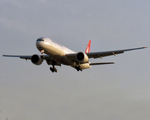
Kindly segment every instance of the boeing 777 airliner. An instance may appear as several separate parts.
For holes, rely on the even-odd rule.
[[[74,68],[78,71],[83,71],[81,70],[89,68],[93,65],[99,65],[110,64],[114,64],[114,62],[93,63],[91,63],[89,62],[89,58],[100,58],[112,55],[116,56],[116,54],[120,54],[125,52],[128,51],[140,49],[143,49],[147,47],[134,48],[130,49],[118,50],[111,51],[97,52],[90,52],[91,40],[89,40],[89,42],[86,48],[85,52],[75,52],[65,47],[54,42],[48,38],[42,37],[38,39],[37,38],[36,45],[37,49],[41,52],[41,55],[37,55],[37,54],[27,56],[21,55],[4,55],[2,56],[9,57],[19,57],[22,59],[27,59],[31,60],[32,63],[36,65],[41,65],[43,61],[43,60],[47,60],[46,61],[48,65],[52,65],[52,67],[50,67],[50,70],[53,72],[57,72],[57,68],[56,70],[55,66],[61,66],[61,64],[66,65],[68,65]],[[43,54],[44,53],[46,54]]]

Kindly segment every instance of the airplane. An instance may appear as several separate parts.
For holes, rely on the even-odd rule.
[[[134,50],[143,49],[147,47],[142,47],[129,49],[119,50],[106,51],[100,52],[90,52],[91,41],[90,39],[86,48],[85,52],[75,52],[66,47],[59,44],[55,42],[50,39],[45,37],[41,37],[36,40],[36,46],[39,51],[40,51],[41,55],[36,54],[30,55],[2,55],[5,57],[19,57],[22,59],[29,60],[27,59],[31,60],[32,63],[36,65],[41,65],[44,59],[46,61],[48,65],[52,65],[53,66],[49,69],[53,72],[51,73],[57,72],[57,68],[56,70],[55,66],[67,65],[70,66],[74,68],[78,71],[83,71],[81,70],[91,68],[92,65],[101,65],[110,64],[114,64],[114,62],[106,62],[94,63],[90,63],[89,60],[91,58],[100,58],[113,55],[116,56],[116,54],[120,54],[125,52]]]

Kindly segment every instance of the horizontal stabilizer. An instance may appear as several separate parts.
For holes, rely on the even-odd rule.
[[[90,63],[90,65],[101,65],[110,64],[114,64],[114,62],[104,62],[102,63]]]

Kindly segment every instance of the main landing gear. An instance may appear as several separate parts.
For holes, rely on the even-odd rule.
[[[50,67],[50,69],[53,73],[58,71],[57,70],[54,66],[52,67]]]
[[[55,61],[52,61],[52,67],[50,67],[50,70],[53,72],[51,73],[57,72],[57,69],[53,66],[56,64]]]
[[[78,66],[75,67],[77,71],[82,71],[82,68],[81,70],[80,66],[76,67]]]
[[[53,66],[57,63],[54,61],[52,61],[52,67],[50,67],[50,70],[53,72],[51,73],[57,72],[57,69]]]
[[[55,61],[52,61],[52,67],[50,67],[50,71],[51,69],[52,73],[57,72],[57,69],[53,66],[57,64],[56,63]]]

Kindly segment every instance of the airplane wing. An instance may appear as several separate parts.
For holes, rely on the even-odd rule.
[[[2,55],[5,57],[18,57],[22,59],[27,59],[25,60],[30,59],[31,59],[32,56],[28,56],[18,55]]]
[[[141,48],[136,48],[128,49],[120,50],[108,51],[98,52],[94,52],[86,53],[89,58],[100,58],[108,56],[115,55],[116,57],[116,54],[120,54],[126,52],[126,51],[130,51],[134,50],[143,49],[147,47],[139,47]],[[48,55],[40,55],[42,58],[46,60],[48,64],[51,64],[52,59],[53,60],[57,62],[59,64],[61,64],[62,59],[61,56],[54,56],[52,57]],[[29,61],[32,57],[31,55],[23,56],[25,55],[2,55],[5,57],[18,57],[22,59],[28,60],[29,58]],[[69,59],[73,61],[75,60],[75,55],[76,57],[77,53],[72,53],[74,54],[66,54],[66,55]],[[95,64],[90,64],[92,65],[105,64],[103,63],[97,64],[93,63]],[[104,63],[106,64],[110,64],[110,63]],[[114,63],[111,63],[111,65],[112,64]]]
[[[28,60],[29,59],[30,60],[32,56],[33,55],[2,55],[5,57],[19,57],[19,58]],[[49,59],[52,58],[48,55],[39,55],[44,59]]]
[[[116,54],[120,54],[126,52],[126,51],[130,51],[134,50],[143,49],[147,47],[139,47],[141,48],[136,48],[128,49],[120,50],[108,51],[98,52],[94,52],[86,53],[89,58],[100,58],[113,55],[116,56]]]
[[[109,56],[113,55],[116,56],[116,54],[120,54],[125,52],[128,51],[136,50],[141,49],[148,48],[146,47],[141,47],[137,48],[128,49],[118,50],[108,51],[98,52],[94,52],[86,53],[86,55],[90,58],[95,58],[93,59],[97,58],[100,58]],[[74,60],[76,55],[78,54],[76,53],[72,53],[74,54],[66,54],[66,55],[69,59]]]
[[[61,59],[62,60],[60,56],[56,56],[58,55],[52,57],[48,55],[39,55],[42,59],[46,60],[46,61],[48,65],[52,65],[52,61],[55,61],[55,65],[59,65],[60,67],[61,63]],[[31,59],[33,55],[2,55],[5,57],[18,57],[22,59],[28,60],[32,60]]]

